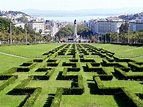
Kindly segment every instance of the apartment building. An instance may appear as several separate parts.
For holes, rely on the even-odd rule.
[[[119,28],[123,22],[122,21],[118,21],[104,20],[92,20],[90,21],[89,22],[89,27],[93,32],[93,34],[106,34],[108,32],[119,32]]]

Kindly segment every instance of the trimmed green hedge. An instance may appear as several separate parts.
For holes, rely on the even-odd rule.
[[[3,82],[0,86],[0,92],[2,90],[9,85],[15,81],[18,77],[18,75],[14,75],[12,76],[7,80]]]
[[[52,69],[53,68],[39,68],[34,72],[46,72]]]
[[[50,107],[59,107],[60,105],[60,104],[62,97],[63,89],[62,88],[58,88],[55,95],[54,99]]]
[[[33,107],[35,101],[38,97],[42,90],[42,89],[43,88],[39,87],[34,90],[34,91],[27,100],[23,107]]]
[[[15,87],[16,88],[24,88],[33,78],[33,76],[29,76],[28,78],[23,80],[20,84]]]
[[[136,94],[131,92],[128,88],[122,88],[123,91],[128,100],[126,101],[130,101],[129,105],[131,106],[129,107],[133,106],[131,107],[143,107],[143,103],[141,99],[139,99],[139,98]],[[121,97],[124,98],[126,97]]]
[[[2,73],[0,73],[1,74],[12,74],[16,72],[17,71],[17,67],[13,67],[9,69]]]
[[[48,61],[47,66],[55,67],[58,66],[59,63],[53,62],[49,62]]]
[[[70,62],[63,62],[62,66],[69,66],[76,67],[76,63]]]
[[[100,78],[101,77],[95,76],[93,76],[93,79],[98,88],[99,89],[105,88],[104,87],[104,86]]]
[[[0,75],[0,80],[7,80],[11,77],[13,76],[11,75],[5,74],[1,74],[3,75]]]
[[[101,65],[104,66],[114,66],[118,63],[116,62],[110,62],[106,59],[104,59],[106,58],[102,59],[102,61]]]
[[[44,59],[33,59],[33,62],[39,62],[39,63],[44,61],[42,60]]]
[[[125,80],[124,79],[126,80],[127,78],[127,74],[122,70],[120,68],[114,67],[114,70],[115,72],[118,76],[119,81],[121,79]]]
[[[126,72],[129,72],[130,68],[129,66],[128,68],[128,65],[118,63],[113,67],[117,67]]]
[[[127,58],[120,58],[116,56],[113,56],[115,61],[118,62],[133,62],[135,61]]]
[[[130,67],[132,71],[137,72],[143,72],[143,65],[139,65],[138,63],[134,62],[128,62],[128,66]]]
[[[49,80],[49,79],[55,70],[55,68],[50,69],[52,70],[47,71],[45,75],[32,75],[34,80]]]
[[[20,65],[21,66],[17,68],[17,72],[30,72],[28,71],[36,66],[36,63],[32,63],[28,62],[30,63],[26,62],[28,63],[24,63]]]

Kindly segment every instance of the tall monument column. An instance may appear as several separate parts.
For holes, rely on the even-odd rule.
[[[74,22],[74,35],[73,35],[76,39],[77,37],[77,24],[75,19]]]

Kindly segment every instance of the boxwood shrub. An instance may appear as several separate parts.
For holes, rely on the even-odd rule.
[[[12,76],[7,80],[3,82],[0,86],[0,92],[2,90],[9,85],[15,81],[18,77],[17,75],[14,75]]]
[[[11,68],[6,71],[2,73],[0,73],[1,74],[12,74],[16,72],[17,71],[17,67],[13,67]]]
[[[142,72],[143,70],[143,66],[138,64],[134,62],[128,62],[128,66],[130,67],[132,71],[137,72]]]
[[[52,103],[50,107],[59,107],[60,105],[60,104],[62,97],[63,89],[62,88],[58,88],[56,92],[55,96]]]
[[[23,80],[20,84],[15,87],[17,88],[24,88],[33,78],[33,76],[29,76],[28,78]]]
[[[33,107],[35,101],[38,97],[42,90],[42,88],[41,87],[37,87],[27,100],[23,107]]]

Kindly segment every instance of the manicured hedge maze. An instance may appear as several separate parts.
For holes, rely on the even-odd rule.
[[[64,44],[52,50],[44,53],[42,58],[36,58],[27,62],[25,62],[18,67],[14,67],[6,71],[0,75],[0,106],[3,107],[64,107],[110,107],[143,107],[143,62],[137,62],[133,60],[126,58],[120,58],[114,55],[116,54],[108,50],[100,48],[97,48],[88,44]],[[11,103],[9,99],[9,98],[11,98]],[[110,98],[114,98],[111,101]]]

